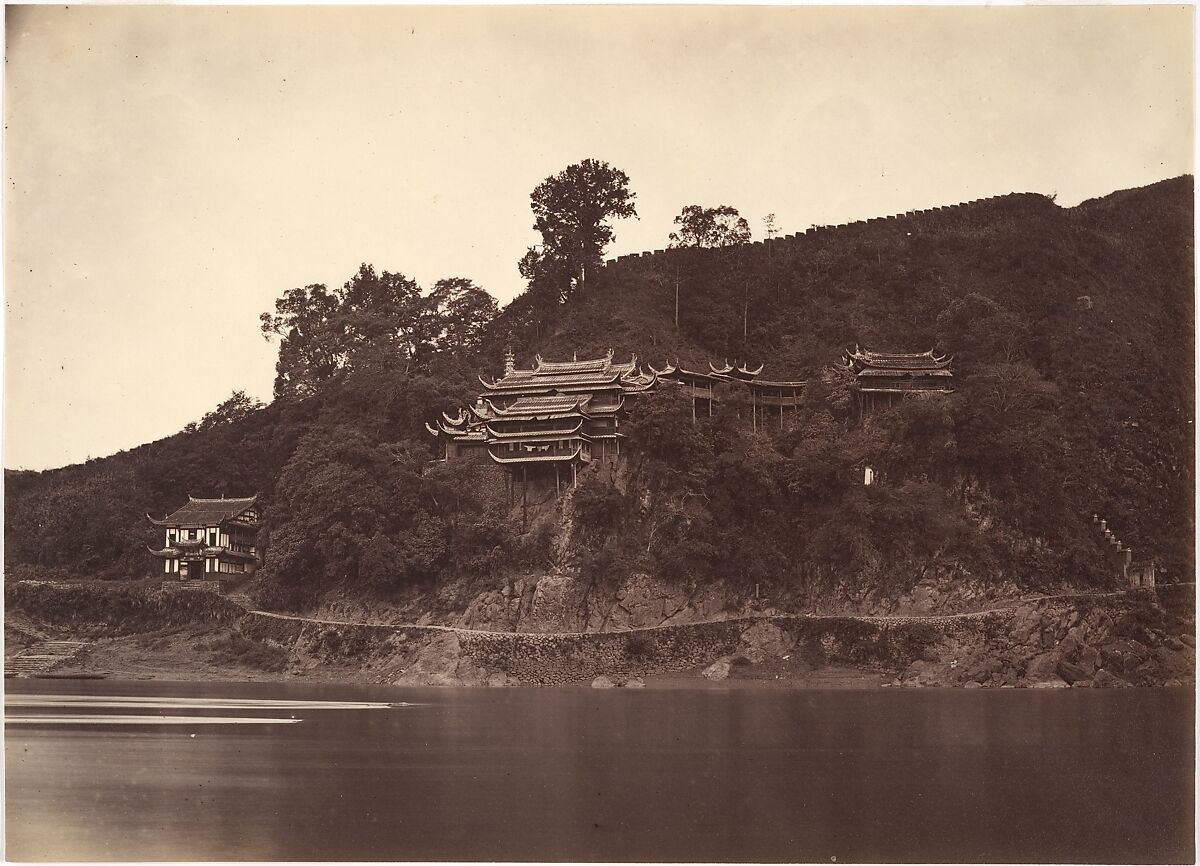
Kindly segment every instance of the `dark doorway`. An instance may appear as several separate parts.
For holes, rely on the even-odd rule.
[[[186,564],[187,568],[186,577],[188,579],[202,579],[204,576],[204,561],[193,561]]]

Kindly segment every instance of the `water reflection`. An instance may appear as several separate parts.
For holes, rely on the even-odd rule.
[[[14,859],[102,859],[795,860],[1184,862],[1192,859],[1192,692],[1179,690],[1071,691],[658,691],[394,689],[340,686],[121,683],[123,694],[148,696],[147,706],[193,697],[245,707],[249,700],[411,702],[395,709],[295,709],[302,722],[285,726],[10,727],[6,733],[8,855]],[[62,694],[116,694],[114,683],[54,683]],[[17,683],[17,693],[32,694],[34,683]],[[258,714],[279,713],[264,703]]]

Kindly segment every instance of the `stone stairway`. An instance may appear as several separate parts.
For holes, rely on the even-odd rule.
[[[1118,538],[1109,525],[1109,521],[1097,514],[1093,514],[1093,522],[1098,528],[1104,541],[1108,543],[1110,554],[1123,583],[1132,588],[1154,588],[1156,584],[1157,561],[1153,556],[1145,557],[1138,561],[1134,561],[1132,548]]]
[[[73,659],[81,653],[87,644],[81,641],[42,641],[22,651],[5,662],[5,676],[29,676],[47,672]]]

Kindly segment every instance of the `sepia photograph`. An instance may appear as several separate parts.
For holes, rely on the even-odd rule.
[[[3,375],[4,859],[21,862],[1195,863],[1195,8],[1191,5],[883,6],[751,5],[6,5],[4,18]]]

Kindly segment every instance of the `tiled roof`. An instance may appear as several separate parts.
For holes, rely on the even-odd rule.
[[[806,381],[779,381],[756,379],[748,383],[753,390],[767,390],[779,388],[788,389],[797,389],[801,390],[806,386]]]
[[[612,362],[613,351],[609,350],[605,358],[581,361],[577,360],[554,362],[545,361],[540,355],[535,356],[537,366],[534,371],[540,374],[601,372],[608,370]]]
[[[489,390],[513,389],[518,390],[549,389],[558,387],[575,385],[596,386],[616,385],[621,374],[609,370],[609,372],[561,373],[550,375],[541,375],[515,378],[511,375],[492,383],[483,382]]]
[[[867,359],[862,362],[865,367],[880,369],[927,370],[939,369],[947,365],[949,361],[939,361],[932,358],[922,357],[923,358]]]
[[[953,377],[951,370],[940,367],[897,367],[888,368],[864,368],[857,374],[861,378],[884,377],[924,377],[928,376],[939,377]]]
[[[489,402],[498,417],[522,414],[551,415],[560,413],[580,410],[589,400],[588,395],[549,395],[545,396],[528,396],[520,398],[507,407],[502,409],[494,406]]]
[[[199,526],[216,525],[226,520],[234,518],[255,504],[258,495],[247,498],[196,499],[189,496],[189,502],[159,522],[166,525]]]
[[[493,437],[499,439],[519,439],[544,435],[554,436],[559,438],[579,432],[583,424],[583,419],[577,416],[563,419],[564,423],[560,426],[546,430],[515,430],[511,431],[499,430],[488,427],[486,431],[488,437]]]
[[[872,367],[876,369],[929,371],[947,368],[952,359],[938,354],[933,350],[919,353],[905,353],[873,352],[859,349],[857,346],[854,351],[846,351],[844,358],[858,372]]]

